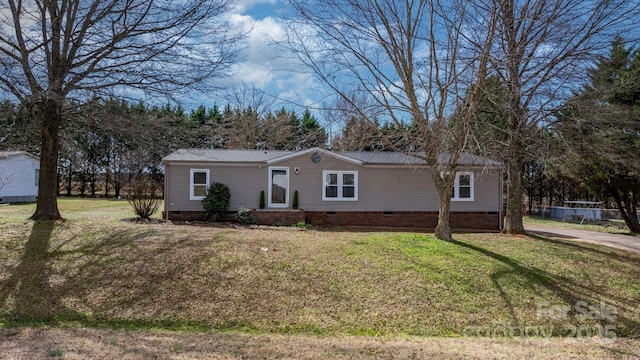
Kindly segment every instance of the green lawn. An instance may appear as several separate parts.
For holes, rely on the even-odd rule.
[[[636,338],[640,332],[640,255],[596,245],[535,237],[488,234],[455,234],[453,243],[436,240],[431,234],[394,232],[300,231],[296,229],[248,229],[228,226],[159,224],[135,224],[119,220],[133,216],[127,201],[60,199],[60,208],[66,222],[34,222],[26,219],[34,209],[33,205],[0,206],[0,323],[6,327],[29,325],[108,327],[135,329],[155,329],[294,334],[422,336],[517,335],[524,331],[543,336],[550,332],[557,336],[613,334]]]
[[[583,225],[578,222],[570,221],[562,221],[557,219],[545,218],[538,216],[528,216],[523,219],[525,226],[529,225],[532,226],[540,226],[561,228],[593,231],[617,234],[631,234],[623,220],[612,220],[606,223],[598,224],[585,222]]]

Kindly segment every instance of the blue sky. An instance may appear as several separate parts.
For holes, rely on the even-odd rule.
[[[210,107],[216,104],[222,106],[229,102],[229,93],[237,92],[237,88],[255,88],[266,92],[276,108],[283,107],[301,112],[307,107],[314,108],[320,106],[322,95],[316,90],[321,88],[314,80],[310,74],[295,71],[291,69],[302,69],[301,65],[283,57],[273,42],[282,40],[286,37],[282,25],[281,13],[285,0],[238,0],[236,6],[228,15],[228,21],[234,26],[252,29],[242,45],[241,55],[243,59],[236,67],[232,76],[224,80],[223,84],[228,90],[209,94],[199,95],[185,100],[183,107],[189,109],[201,104]],[[235,104],[231,105],[248,105],[246,104]]]
[[[245,9],[244,14],[248,15],[258,20],[265,19],[263,18],[277,16],[278,8],[280,6],[279,1],[273,0],[257,0],[255,1],[246,1]]]

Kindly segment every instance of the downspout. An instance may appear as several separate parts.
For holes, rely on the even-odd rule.
[[[164,190],[164,202],[163,206],[164,210],[164,220],[168,220],[169,218],[168,203],[169,205],[169,193],[168,188],[169,190],[168,184],[169,180],[169,164],[165,163]]]
[[[499,219],[498,217],[499,225],[499,230],[502,231],[503,229],[503,218],[502,218],[504,202],[504,170],[501,166],[499,174],[500,184],[499,206]]]

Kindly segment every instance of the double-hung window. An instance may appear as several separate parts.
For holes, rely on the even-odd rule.
[[[474,180],[472,172],[457,172],[456,175],[454,185],[452,200],[455,201],[474,201]]]
[[[206,195],[210,181],[210,174],[209,169],[190,169],[190,200],[202,200]]]
[[[323,173],[323,201],[358,201],[358,175],[357,171],[337,171],[325,170]]]

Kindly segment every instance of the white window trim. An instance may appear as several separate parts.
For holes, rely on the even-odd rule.
[[[289,167],[269,166],[268,171],[268,201],[267,206],[270,208],[288,208],[289,204],[289,187],[290,178]],[[287,178],[285,197],[285,204],[272,204],[272,171],[274,170],[282,170],[286,171],[286,180]]]
[[[323,175],[322,184],[323,182],[322,191],[322,201],[358,201],[358,171],[344,171],[324,170]],[[347,197],[349,198],[342,197],[343,185],[343,174],[354,174],[354,197]],[[326,197],[326,186],[330,185],[326,182],[327,174],[338,174],[338,185],[337,183],[338,191],[338,197]]]
[[[474,172],[470,172],[466,171],[468,172],[456,172],[456,175],[454,183],[454,197],[451,198],[451,201],[474,201]],[[470,197],[468,198],[460,198],[459,195],[460,184],[459,183],[460,176],[464,176],[462,175],[466,175],[470,176]]]
[[[194,195],[194,186],[198,185],[201,186],[201,184],[195,184],[194,181],[194,173],[198,172],[198,173],[202,172],[206,173],[206,185],[207,191],[209,187],[211,182],[210,177],[210,170],[208,169],[190,169],[190,175],[189,182],[190,186],[189,191],[190,191],[189,198],[191,200],[201,200],[205,198],[205,196],[198,196]]]

